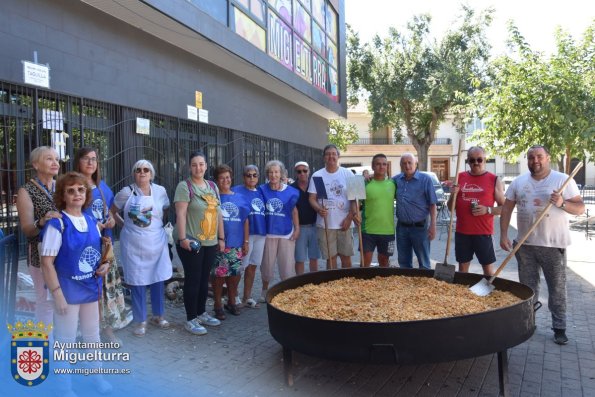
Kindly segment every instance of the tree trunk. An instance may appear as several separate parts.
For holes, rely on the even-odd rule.
[[[571,168],[570,170],[571,164],[571,150],[569,146],[568,147],[567,145],[566,150],[565,168],[564,172],[569,175],[571,172]]]
[[[432,141],[427,139],[423,142],[421,142],[414,136],[409,136],[410,139],[417,152],[418,166],[419,171],[429,171],[428,156],[429,148],[431,145]]]

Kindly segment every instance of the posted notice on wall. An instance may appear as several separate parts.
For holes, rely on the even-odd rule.
[[[49,66],[22,60],[23,68],[24,83],[41,87],[46,88],[50,88],[50,70]]]
[[[136,132],[137,134],[150,135],[150,121],[149,119],[139,118],[137,116],[136,121]]]
[[[191,120],[198,121],[198,110],[195,106],[187,105],[187,118]]]
[[[198,111],[198,120],[199,122],[208,124],[209,120],[209,114],[208,110],[200,109]]]

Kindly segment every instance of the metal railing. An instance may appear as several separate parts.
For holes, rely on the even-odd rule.
[[[355,142],[351,144],[355,145],[411,145],[411,138],[406,137],[398,141],[394,138],[360,138]],[[437,145],[448,145],[452,144],[452,140],[449,138],[437,138],[433,140],[432,144]]]
[[[3,324],[12,323],[14,316],[17,283],[18,265],[18,247],[15,235],[9,235],[0,239],[0,322]]]
[[[288,168],[298,161],[307,161],[314,170],[322,166],[322,153],[320,149],[276,139],[133,108],[0,81],[0,226],[8,234],[17,234],[21,256],[25,253],[25,237],[18,234],[18,216],[15,203],[17,191],[34,173],[28,158],[32,149],[41,145],[50,145],[50,127],[43,115],[45,109],[60,113],[62,120],[59,124],[68,135],[65,152],[71,160],[62,163],[60,173],[72,170],[74,154],[80,147],[89,146],[99,149],[102,178],[115,193],[132,182],[132,166],[138,160],[144,158],[152,162],[155,168],[155,182],[164,186],[171,199],[179,181],[188,176],[188,160],[190,152],[199,149],[206,154],[210,173],[219,164],[225,163],[233,169],[236,183],[241,183],[242,168],[248,164],[255,164],[263,171],[267,160],[280,159]],[[150,119],[150,135],[136,133],[136,117]],[[261,171],[261,182],[265,181]]]

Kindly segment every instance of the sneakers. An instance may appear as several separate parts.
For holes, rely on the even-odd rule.
[[[565,333],[565,329],[559,329],[553,328],[554,332],[554,339],[555,343],[560,345],[564,345],[568,343],[568,338]]]
[[[242,301],[239,296],[236,296],[235,300],[235,304],[236,306],[240,306],[242,305]]]
[[[198,316],[197,319],[200,324],[208,326],[218,326],[222,323],[217,319],[211,316],[206,312],[204,312],[204,313]]]
[[[200,323],[197,317],[194,319],[186,322],[185,327],[186,330],[191,333],[195,335],[203,335],[207,334],[207,330]]]

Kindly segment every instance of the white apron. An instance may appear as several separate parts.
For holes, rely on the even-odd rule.
[[[172,277],[172,266],[168,251],[167,238],[162,221],[163,209],[155,207],[153,197],[153,188],[150,196],[145,196],[135,187],[123,209],[124,225],[120,237],[120,246],[125,282],[130,285],[143,286],[166,280]]]

